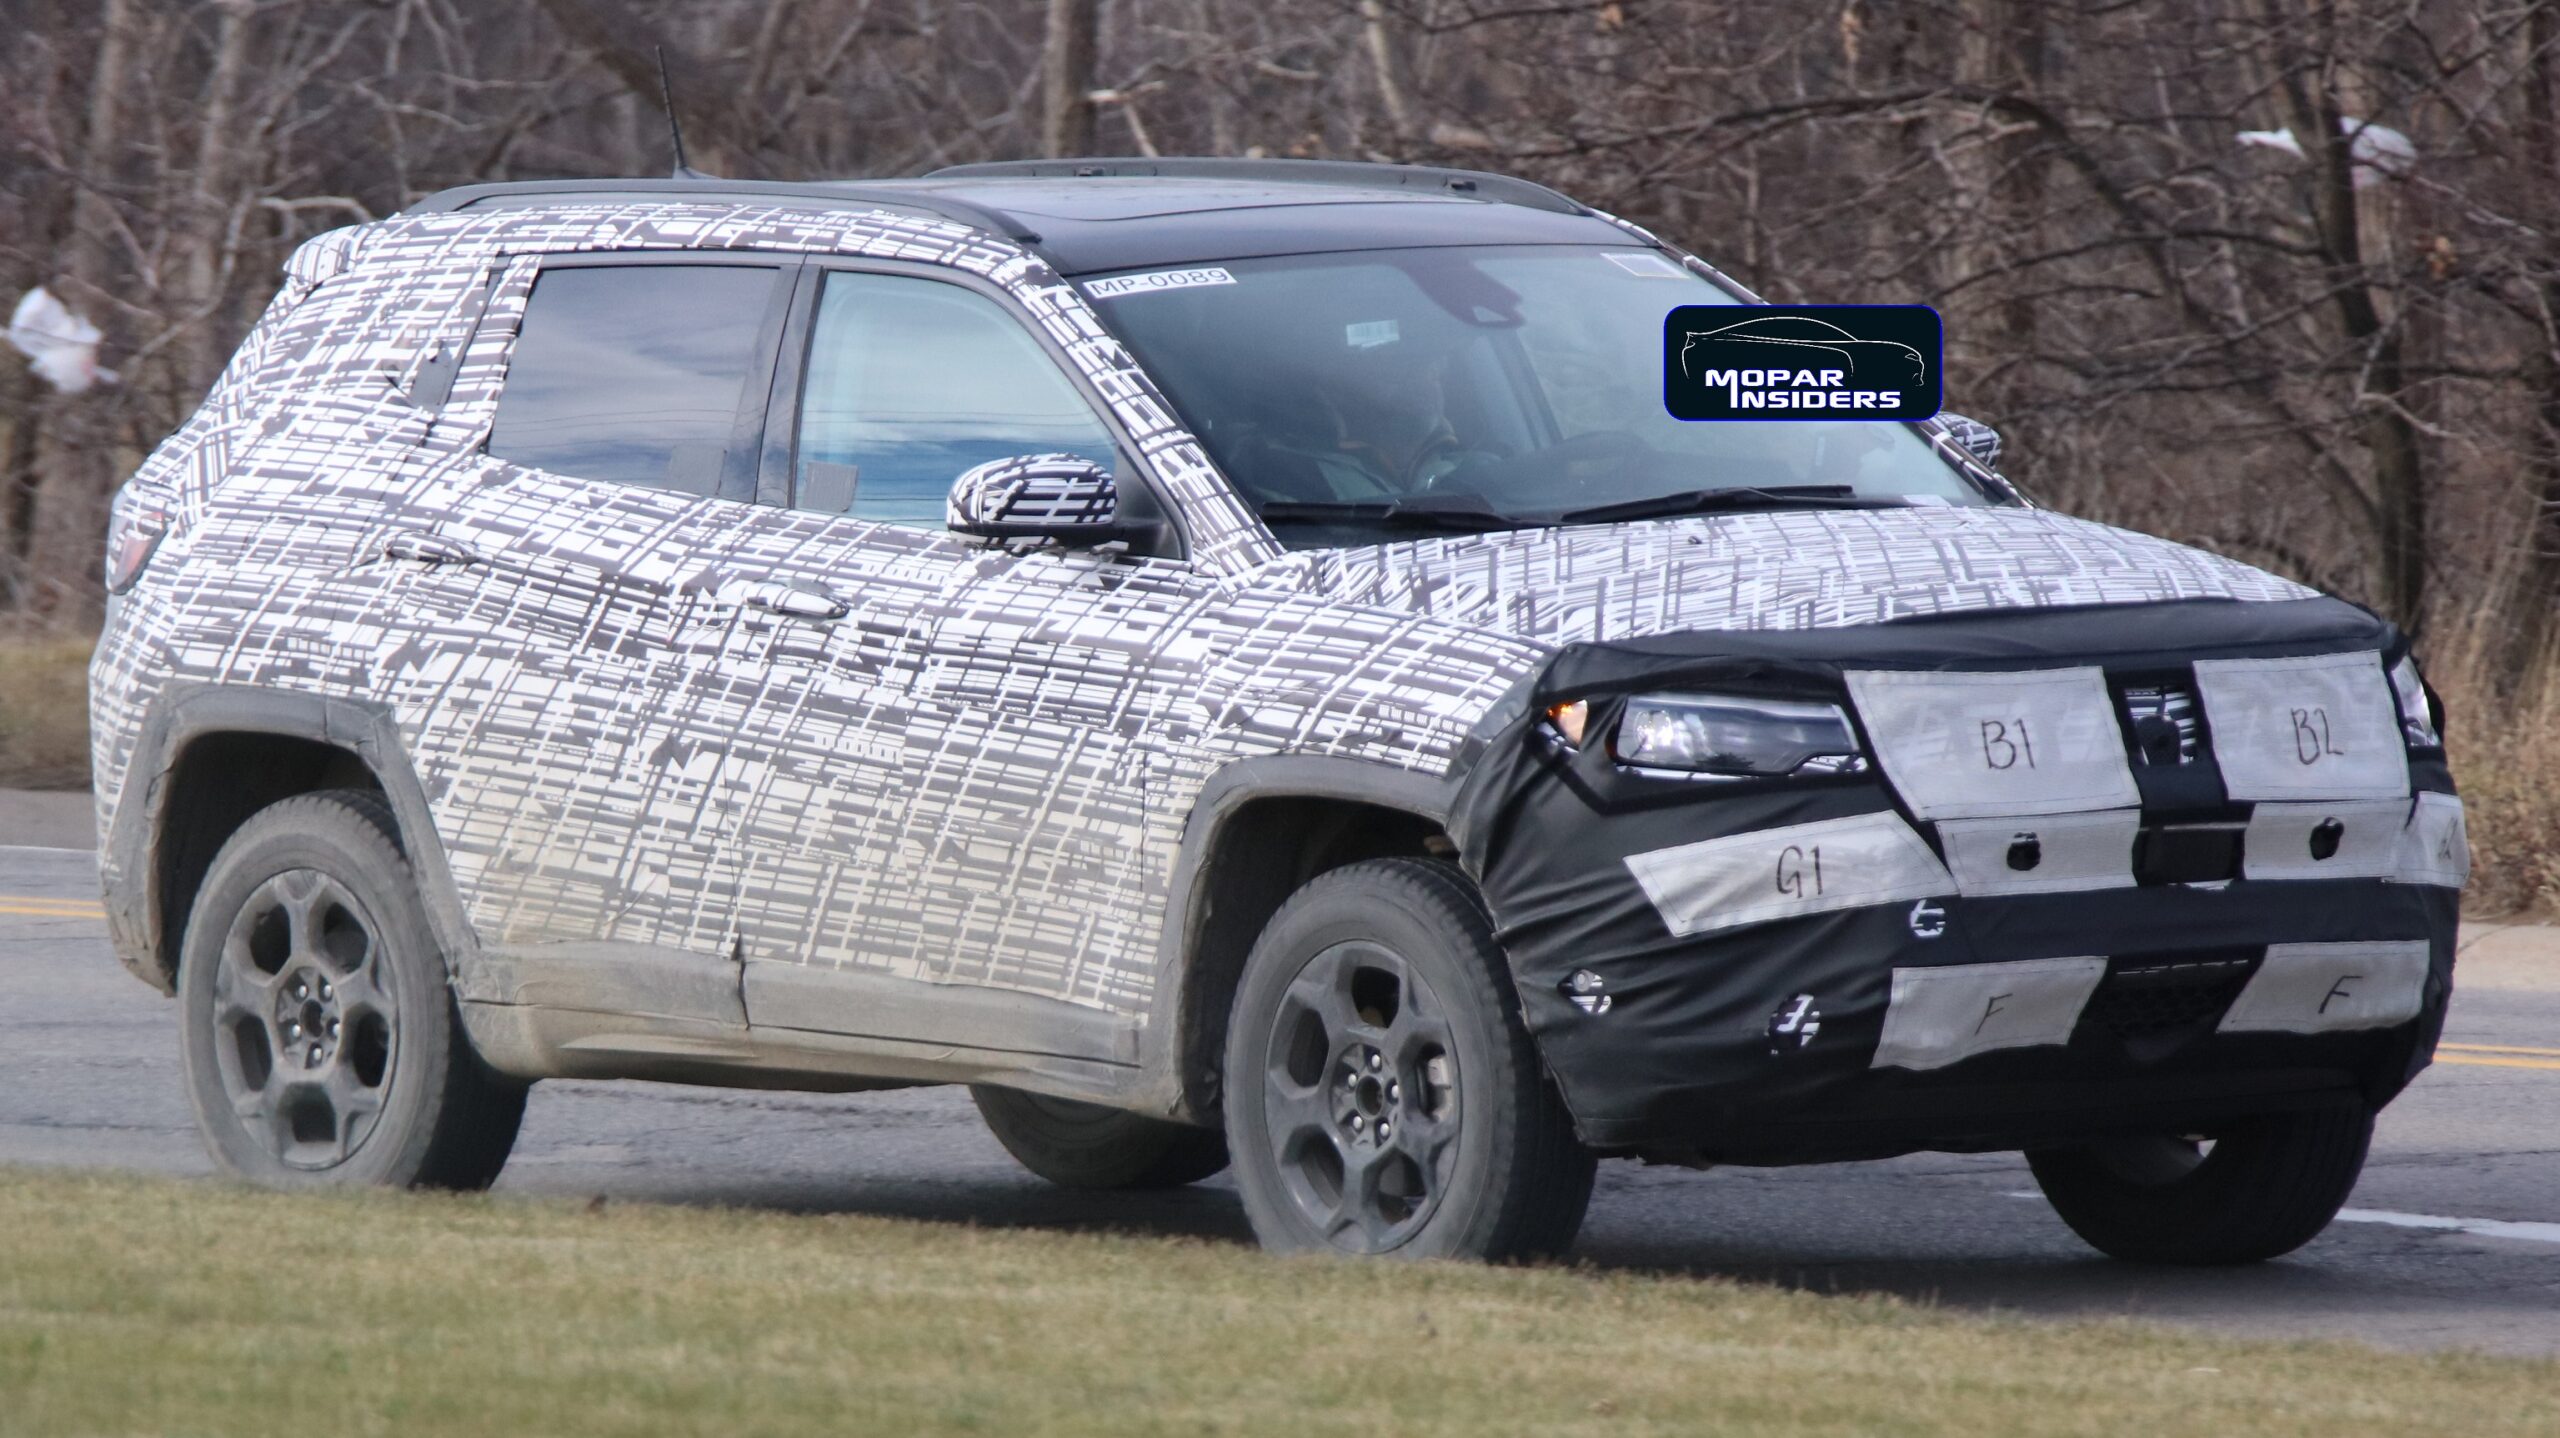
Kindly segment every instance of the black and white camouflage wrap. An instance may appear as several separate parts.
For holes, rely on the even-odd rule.
[[[1439,775],[1496,700],[1565,643],[1681,630],[1821,628],[1940,613],[2190,599],[2283,600],[2310,592],[2231,560],[2027,507],[1753,514],[1285,554],[1075,288],[1019,245],[947,220],[898,211],[749,204],[564,202],[550,207],[410,215],[313,239],[199,412],[149,457],[118,503],[167,509],[173,528],[138,587],[121,598],[95,663],[95,770],[103,825],[122,801],[141,715],[171,681],[217,681],[373,699],[393,710],[472,926],[492,950],[604,940],[1039,995],[1134,1020],[1149,1012],[1174,853],[1197,794],[1222,765],[1261,754],[1333,755]],[[920,261],[991,281],[1063,351],[1124,432],[1140,475],[1188,538],[1181,560],[982,541],[810,512],[582,481],[498,462],[484,450],[518,319],[546,255],[637,250],[762,251]],[[411,403],[424,364],[461,346],[448,398],[430,411]]]
[[[1116,517],[1116,486],[1112,477],[1089,461],[1072,454],[1042,454],[995,461],[968,470],[956,480],[946,505],[946,527],[955,532],[995,537],[1034,536],[1064,529],[1110,526]]]

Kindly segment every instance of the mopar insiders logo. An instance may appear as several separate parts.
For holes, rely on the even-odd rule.
[[[1941,404],[1941,328],[1937,312],[1925,306],[1683,306],[1672,310],[1665,320],[1665,408],[1682,420],[1765,419],[1769,420],[1922,419],[1936,414]]]

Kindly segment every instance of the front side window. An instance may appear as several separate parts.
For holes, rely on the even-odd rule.
[[[1038,454],[1071,453],[1110,469],[1116,465],[1112,435],[1035,339],[993,300],[957,285],[905,275],[834,272],[825,277],[811,334],[795,454],[794,506],[911,527],[942,529],[950,486],[964,471],[990,461]]]
[[[1376,543],[1384,527],[1506,528],[1604,522],[1717,507],[1717,497],[1754,505],[1875,505],[1990,502],[1907,425],[1883,421],[1680,422],[1663,409],[1662,325],[1673,306],[1734,303],[1732,296],[1655,250],[1574,246],[1430,248],[1226,261],[1210,284],[1111,286],[1096,300],[1104,316],[1163,386],[1189,426],[1286,546]]]
[[[546,269],[535,282],[509,364],[488,448],[499,459],[584,478],[714,496],[735,449],[742,393],[758,363],[758,341],[779,272],[763,267],[651,264]]]

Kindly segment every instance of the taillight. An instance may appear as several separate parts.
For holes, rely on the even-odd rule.
[[[155,506],[139,505],[119,513],[108,539],[105,560],[105,583],[109,594],[122,594],[137,582],[168,528],[168,512]]]

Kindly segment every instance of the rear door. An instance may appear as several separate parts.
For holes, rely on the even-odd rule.
[[[502,293],[483,329],[504,352],[504,374],[464,457],[441,475],[385,549],[410,575],[403,652],[389,656],[425,726],[417,741],[476,926],[522,980],[504,999],[738,1022],[735,847],[728,840],[737,794],[758,757],[738,742],[750,729],[727,653],[734,606],[719,598],[721,558],[753,517],[759,434],[796,260],[666,252],[545,258],[526,291]]]

